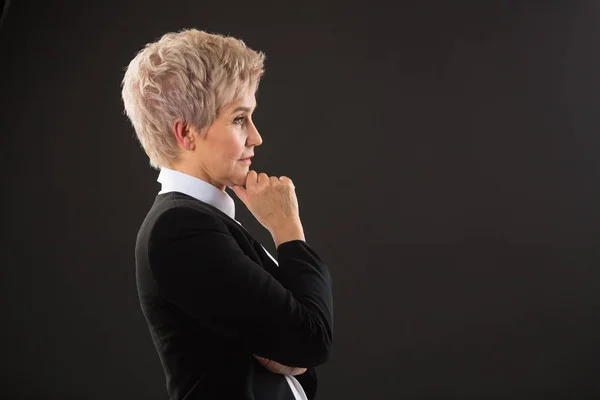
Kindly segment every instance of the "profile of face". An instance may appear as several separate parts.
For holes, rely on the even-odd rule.
[[[181,161],[178,169],[184,172],[201,179],[224,191],[227,185],[244,185],[250,168],[249,163],[241,159],[254,155],[254,147],[262,144],[262,138],[252,120],[252,115],[256,107],[256,102],[254,91],[249,91],[238,100],[221,108],[215,120],[207,129],[200,131],[192,127],[181,126],[177,121],[174,125],[174,131],[179,143],[185,150],[181,156]]]

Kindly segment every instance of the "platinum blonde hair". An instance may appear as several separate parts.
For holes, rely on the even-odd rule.
[[[172,129],[173,123],[178,120],[193,126],[201,131],[209,127],[216,118],[221,108],[238,100],[246,90],[256,90],[264,71],[265,54],[250,49],[239,39],[192,29],[164,34],[158,41],[146,44],[137,54],[129,64],[124,75],[121,93],[126,115],[130,120],[140,144],[150,159],[150,165],[156,169],[178,160],[180,151]]]

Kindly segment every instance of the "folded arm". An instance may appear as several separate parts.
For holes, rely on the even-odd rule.
[[[329,358],[331,350],[333,322],[332,283],[330,273],[321,259],[304,241],[292,241],[283,243],[277,247],[279,267],[270,273],[243,253],[225,224],[216,217],[189,208],[175,208],[165,212],[156,223],[150,242],[149,255],[151,270],[163,296],[200,321],[211,330],[240,344],[251,354],[271,360],[276,360],[284,366],[307,367],[322,365]]]

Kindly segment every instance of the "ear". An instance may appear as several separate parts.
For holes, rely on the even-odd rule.
[[[178,120],[175,120],[173,124],[172,129],[174,135],[180,147],[186,150],[195,150],[195,139],[194,132],[190,125]]]

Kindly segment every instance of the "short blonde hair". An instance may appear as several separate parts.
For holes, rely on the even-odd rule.
[[[192,29],[164,34],[158,41],[147,44],[133,59],[127,68],[122,81],[122,98],[126,114],[131,122],[142,147],[150,159],[150,165],[156,169],[169,165],[179,159],[179,149],[172,131],[172,125],[176,119],[202,130],[210,126],[221,108],[238,100],[245,90],[256,90],[261,77],[264,72],[264,53],[255,51],[249,48],[239,39]]]

